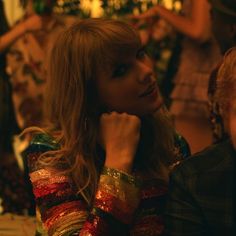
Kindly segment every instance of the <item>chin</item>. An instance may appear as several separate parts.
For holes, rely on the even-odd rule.
[[[147,115],[151,115],[154,114],[160,110],[163,106],[163,102],[159,103],[157,103],[159,104],[154,107],[155,108],[150,109],[150,112],[147,112]]]

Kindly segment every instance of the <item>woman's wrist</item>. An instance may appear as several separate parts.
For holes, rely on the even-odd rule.
[[[131,173],[133,165],[133,154],[132,154],[128,152],[121,152],[123,153],[119,153],[119,155],[115,155],[115,156],[111,154],[107,153],[106,156],[105,166],[111,168],[119,170],[127,173]]]
[[[141,187],[142,183],[140,179],[137,177],[115,169],[111,168],[105,166],[101,173],[97,191],[94,203],[94,207],[99,209],[107,213],[112,215],[116,219],[125,224],[131,224],[133,217],[133,215],[139,204],[141,195]]]
[[[140,187],[141,185],[141,180],[135,176],[133,175],[118,169],[113,168],[106,166],[104,166],[102,171],[101,173],[102,175],[106,175],[114,178],[119,179],[126,182],[127,183],[132,184],[132,185]]]
[[[124,165],[114,164],[105,163],[105,167],[118,170],[119,171],[129,174],[132,172],[132,166],[127,164],[128,165],[122,164]]]

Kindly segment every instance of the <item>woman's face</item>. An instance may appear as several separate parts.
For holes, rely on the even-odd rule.
[[[231,102],[231,104],[229,114],[229,130],[233,145],[236,150],[236,98],[234,98]]]
[[[98,79],[97,83],[98,93],[100,101],[105,108],[110,111],[124,112],[135,115],[140,116],[150,114],[154,112],[160,108],[163,102],[162,98],[159,92],[156,79],[154,75],[152,62],[143,49],[139,49],[130,55],[124,55],[123,59],[109,72],[102,72]]]

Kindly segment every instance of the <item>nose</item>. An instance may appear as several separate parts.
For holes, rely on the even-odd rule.
[[[151,60],[149,61],[151,62],[143,61],[138,61],[137,64],[138,70],[137,68],[138,78],[139,82],[143,83],[150,82],[150,81],[153,76],[153,66]]]

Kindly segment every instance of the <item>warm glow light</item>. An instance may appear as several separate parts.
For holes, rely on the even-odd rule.
[[[101,17],[103,14],[103,10],[101,6],[102,6],[102,2],[99,0],[92,0],[91,9],[91,17]]]
[[[163,5],[168,9],[173,9],[173,4],[172,0],[163,0]]]
[[[175,10],[179,12],[182,8],[182,5],[180,1],[178,1],[174,3],[174,6]]]

